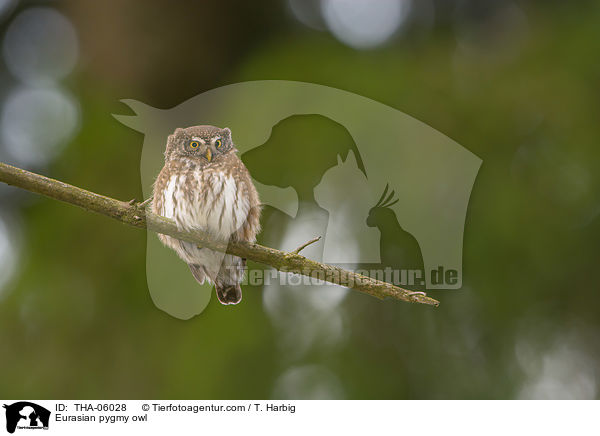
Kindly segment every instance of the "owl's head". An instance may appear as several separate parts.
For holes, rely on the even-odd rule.
[[[231,132],[229,128],[220,128],[209,125],[203,125],[184,128],[178,128],[168,138],[165,154],[166,161],[183,158],[192,159],[197,159],[200,164],[207,164],[218,160],[223,155],[235,149],[231,136]]]

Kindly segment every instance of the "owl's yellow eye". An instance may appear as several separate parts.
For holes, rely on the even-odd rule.
[[[197,141],[191,141],[189,145],[191,147],[189,148],[195,149],[199,147],[199,142]]]
[[[222,143],[221,139],[217,139],[215,142],[215,146],[217,149],[221,148],[222,144]]]

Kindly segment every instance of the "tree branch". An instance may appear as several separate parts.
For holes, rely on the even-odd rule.
[[[440,302],[427,296],[422,292],[414,292],[331,265],[320,263],[300,255],[298,251],[319,239],[312,240],[292,252],[285,252],[253,243],[241,242],[231,242],[227,244],[211,239],[201,231],[187,232],[179,230],[173,221],[154,214],[145,208],[147,203],[124,202],[104,196],[0,162],[0,181],[35,193],[78,206],[88,211],[92,211],[120,221],[131,226],[149,230],[198,244],[216,250],[252,260],[272,267],[280,271],[300,274],[354,289],[381,299],[392,298],[403,301],[438,306]]]

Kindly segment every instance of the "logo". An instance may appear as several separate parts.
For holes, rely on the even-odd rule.
[[[153,183],[163,165],[166,139],[176,128],[204,124],[230,128],[240,156],[249,170],[265,209],[259,243],[288,251],[319,235],[321,239],[302,251],[306,257],[415,290],[462,288],[463,236],[470,194],[482,161],[477,156],[433,128],[389,106],[343,90],[304,82],[267,80],[232,84],[207,91],[168,109],[157,109],[135,100],[123,100],[136,115],[114,115],[117,120],[145,135],[140,164],[140,172],[144,198],[151,197]],[[188,319],[202,312],[213,293],[207,281],[201,293],[186,264],[159,242],[155,234],[148,232],[146,266],[148,288],[156,306],[177,318]],[[248,276],[252,286],[263,285],[266,307],[289,307],[283,288],[305,300],[306,289],[310,288],[322,296],[322,283],[297,283],[293,277],[284,278],[284,282],[270,279],[271,269],[262,274]],[[346,293],[342,288],[326,291],[339,304]]]
[[[34,403],[22,401],[23,402],[17,402],[10,405],[2,405],[6,410],[6,428],[9,433],[14,433],[16,429],[48,429],[51,412],[45,408]]]

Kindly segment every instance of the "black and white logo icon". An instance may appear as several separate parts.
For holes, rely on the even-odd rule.
[[[10,433],[14,433],[16,429],[48,429],[51,412],[45,408],[31,402],[22,401],[3,406],[6,410],[6,430]]]

